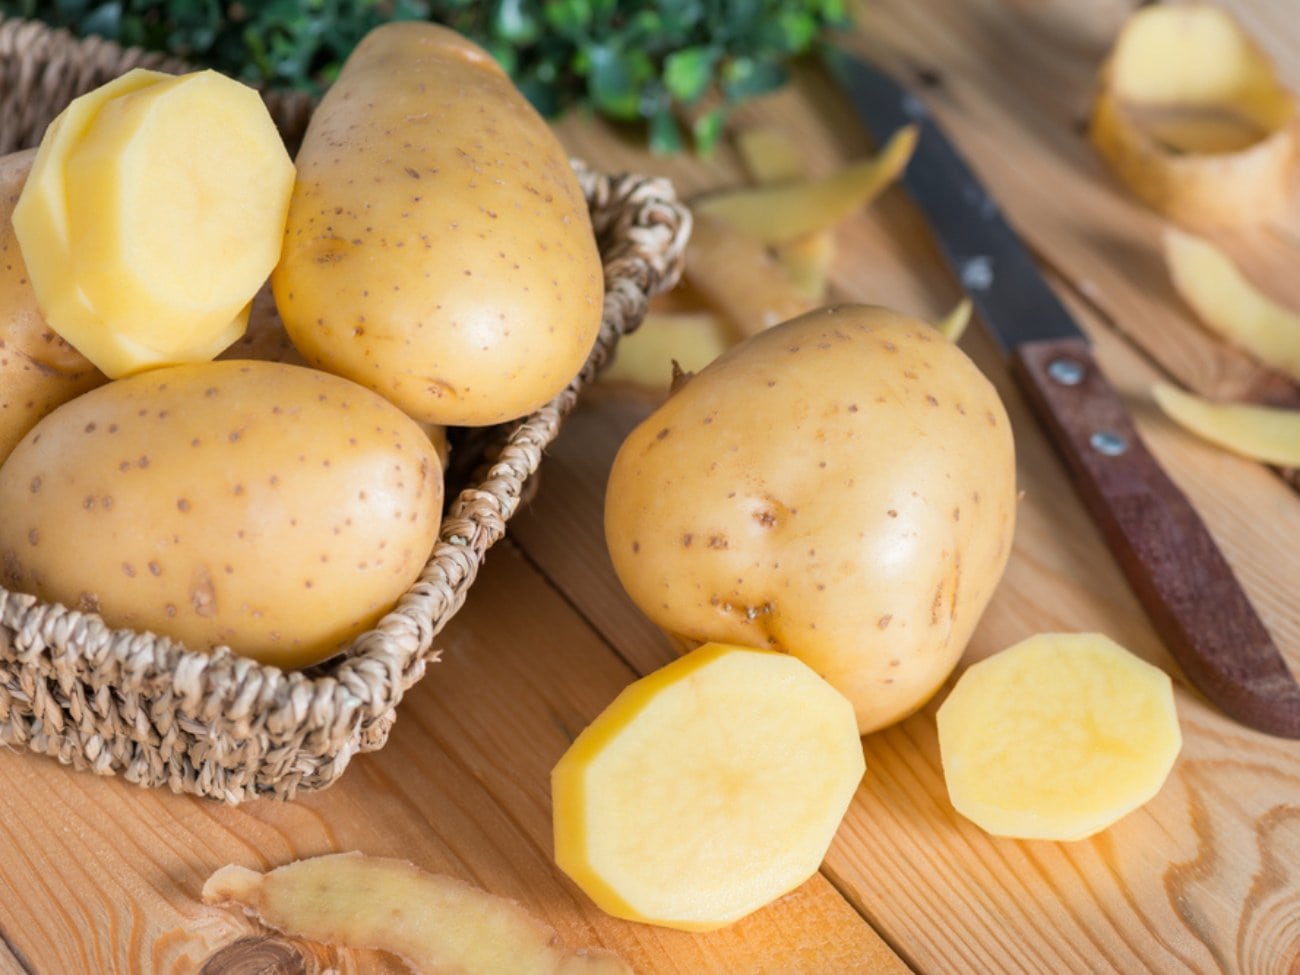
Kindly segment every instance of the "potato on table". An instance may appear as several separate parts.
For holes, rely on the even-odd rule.
[[[614,568],[633,601],[662,628],[685,637],[784,650],[802,659],[852,701],[863,733],[901,719],[923,705],[953,669],[1001,577],[1011,549],[1016,499],[1014,451],[1010,423],[994,388],[964,353],[925,323],[879,308],[846,305],[825,309],[788,321],[738,344],[691,379],[630,434],[616,456],[606,490],[605,533]]]
[[[521,416],[548,402],[579,372],[596,339],[602,313],[603,272],[584,197],[561,144],[489,54],[450,30],[427,23],[400,22],[375,29],[357,46],[313,116],[297,158],[299,176],[291,204],[282,259],[272,278],[277,305],[292,339],[310,364],[339,373],[380,392],[419,420],[448,425],[485,425]]]

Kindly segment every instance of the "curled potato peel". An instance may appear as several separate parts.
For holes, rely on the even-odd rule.
[[[1252,459],[1286,468],[1300,468],[1300,411],[1251,404],[1214,402],[1166,384],[1157,384],[1153,389],[1153,397],[1163,412],[1185,429],[1207,441]]]
[[[1175,289],[1206,327],[1241,348],[1266,365],[1300,382],[1300,315],[1274,301],[1257,289],[1228,257],[1208,240],[1170,228],[1163,237],[1164,255]]]
[[[1279,81],[1267,56],[1228,12],[1203,4],[1150,6],[1139,11],[1127,22],[1103,68],[1089,126],[1089,137],[1118,178],[1149,205],[1183,225],[1204,226],[1260,223],[1276,212],[1291,191],[1296,151],[1296,105],[1294,97]]]

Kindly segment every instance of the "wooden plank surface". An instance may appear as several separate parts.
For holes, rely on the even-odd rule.
[[[869,771],[819,876],[777,903],[722,933],[691,935],[617,921],[599,913],[551,863],[548,771],[568,742],[629,680],[672,659],[675,647],[627,601],[611,571],[600,528],[605,474],[621,439],[654,405],[645,395],[599,388],[569,421],[544,463],[539,492],[489,560],[466,605],[440,639],[444,658],[405,700],[388,746],[358,760],[334,789],[290,803],[255,802],[232,808],[71,772],[46,759],[0,751],[0,973],[158,972],[229,971],[229,945],[264,934],[236,913],[201,906],[197,892],[211,871],[229,861],[261,868],[336,849],[401,856],[518,900],[555,927],[566,943],[608,945],[643,973],[1064,972],[1300,972],[1300,745],[1246,731],[1217,715],[1181,678],[1083,510],[991,343],[976,326],[961,343],[1003,394],[1016,432],[1021,501],[1012,563],[964,658],[967,664],[1041,630],[1101,630],[1174,675],[1186,745],[1169,782],[1154,801],[1091,841],[1069,844],[994,840],[958,816],[946,801],[933,726],[936,701],[906,722],[863,739]],[[1205,518],[1294,670],[1300,665],[1300,497],[1272,471],[1197,443],[1166,422],[1150,402],[1150,382],[1171,377],[1201,392],[1228,396],[1270,386],[1264,371],[1199,330],[1168,285],[1157,249],[1163,222],[1127,197],[1079,135],[1099,63],[1133,3],[1054,0],[870,0],[856,44],[912,83],[975,164],[1096,343],[1101,362],[1132,408],[1144,437]],[[959,297],[917,214],[898,190],[838,229],[834,294],[936,318]],[[738,120],[779,123],[821,172],[870,151],[870,142],[822,73],[807,67],[792,86],[746,109]],[[740,165],[727,145],[712,158],[654,159],[628,137],[578,115],[557,126],[572,152],[605,169],[666,173],[685,194],[739,180]],[[1265,229],[1222,236],[1225,244],[1279,298],[1300,308],[1300,204]],[[1300,89],[1300,23],[1293,0],[1231,3]],[[304,971],[402,971],[390,957],[287,943]]]

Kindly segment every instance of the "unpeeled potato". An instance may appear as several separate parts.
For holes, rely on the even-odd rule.
[[[38,420],[64,402],[105,382],[106,378],[95,366],[51,329],[40,311],[12,225],[12,212],[31,167],[36,151],[26,150],[0,158],[0,463]]]
[[[578,372],[589,355],[601,322],[604,276],[585,200],[562,145],[489,54],[452,31],[429,23],[397,22],[376,28],[358,45],[314,114],[297,158],[298,178],[291,203],[282,258],[272,277],[277,306],[292,339],[309,363],[374,388],[419,420],[450,425],[486,425],[524,415],[551,400]]]
[[[387,612],[416,580],[431,551],[441,515],[442,479],[437,451],[422,428],[372,391],[325,372],[273,362],[216,361],[155,369],[106,384],[60,407],[31,429],[0,469],[0,584],[100,616],[110,625],[172,636],[197,652],[224,645],[260,661],[287,667],[305,666],[329,656]]]
[[[1011,549],[1016,495],[1013,440],[1007,416],[994,388],[964,354],[929,325],[884,309],[852,305],[826,308],[776,326],[734,347],[686,383],[629,435],[616,457],[606,489],[605,530],[614,569],[633,600],[660,627],[690,639],[787,650],[809,665],[852,701],[861,732],[882,728],[921,707],[953,669],[1000,578]]]

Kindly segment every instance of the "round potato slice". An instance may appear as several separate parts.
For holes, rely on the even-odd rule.
[[[1063,841],[1081,840],[1103,830],[1156,795],[1170,772],[1182,744],[1171,682],[1166,674],[1100,634],[1039,634],[968,668],[936,715],[945,780],[954,808],[986,831],[998,836]]]
[[[798,886],[817,870],[866,768],[851,705],[806,665],[786,654],[709,643],[626,688],[576,740],[552,771],[556,862],[605,911],[619,917],[686,930],[710,930],[733,922]]]

